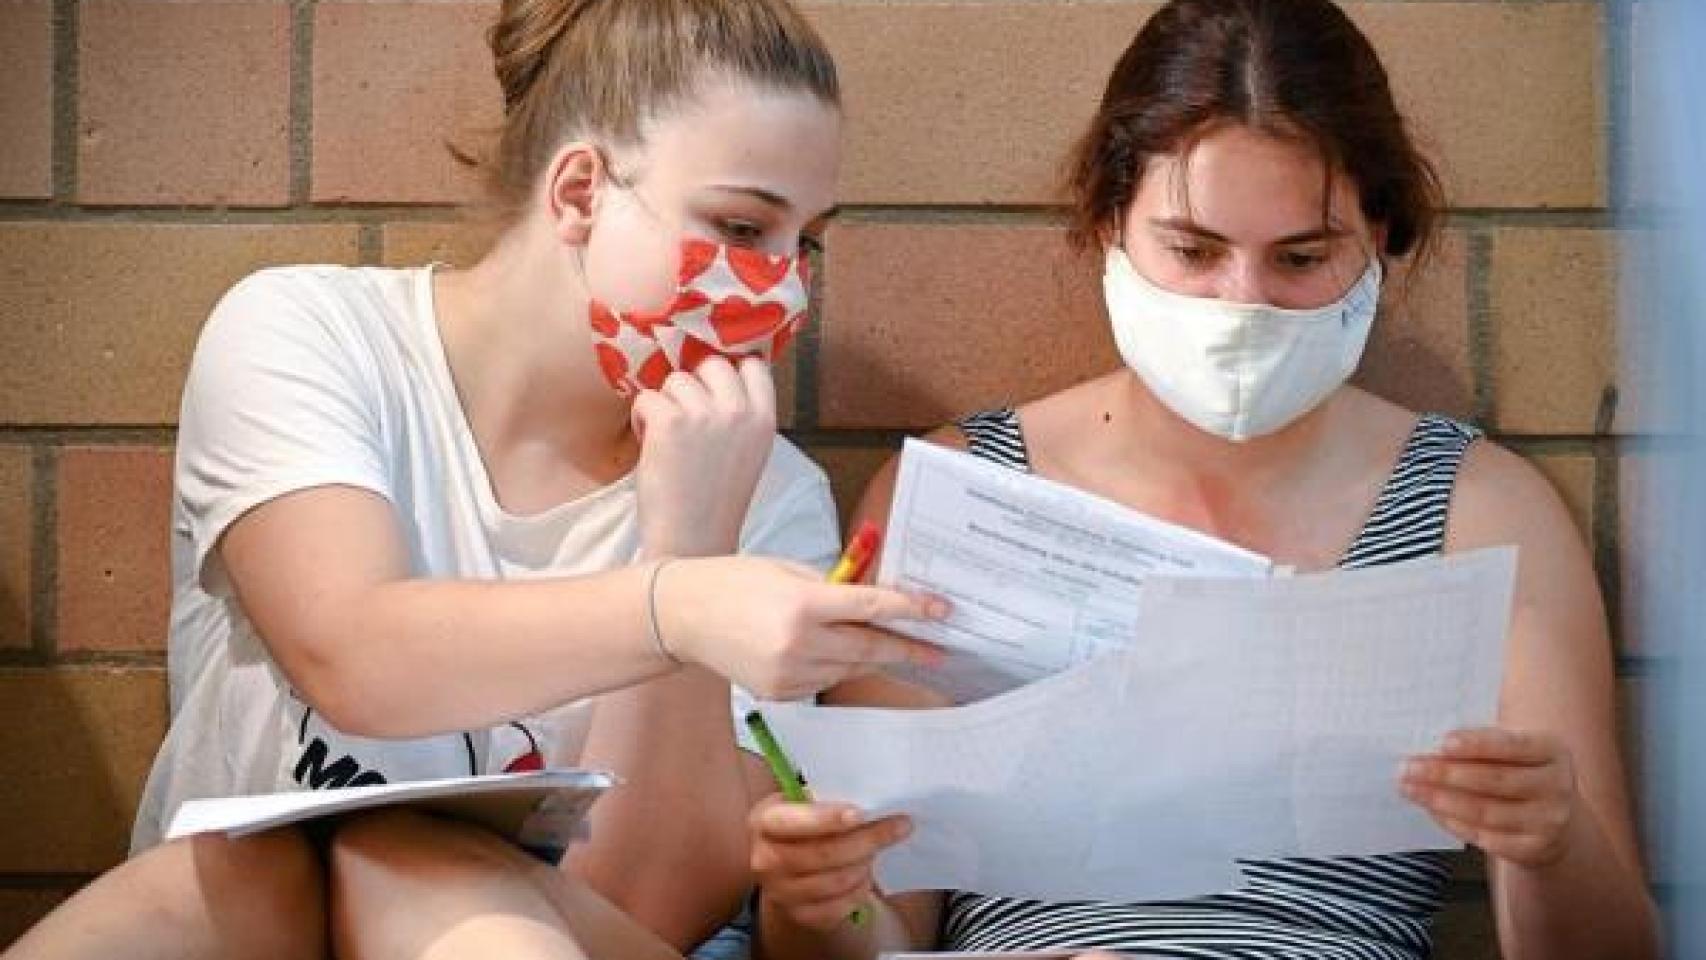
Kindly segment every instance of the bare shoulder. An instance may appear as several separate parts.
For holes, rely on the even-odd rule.
[[[1490,440],[1483,439],[1471,444],[1462,463],[1454,492],[1447,537],[1448,549],[1459,550],[1500,544],[1569,547],[1585,552],[1571,516],[1549,481],[1528,460]]]
[[[1018,406],[1016,410],[1023,424],[1028,444],[1049,445],[1056,436],[1069,443],[1076,439],[1081,425],[1099,415],[1105,406],[1109,381],[1125,374],[1115,371],[1076,384]]]

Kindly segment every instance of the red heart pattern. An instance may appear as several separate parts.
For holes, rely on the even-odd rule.
[[[732,348],[773,336],[787,319],[787,311],[783,305],[771,302],[754,304],[741,297],[734,297],[714,305],[708,321],[722,345]]]
[[[672,370],[693,370],[708,356],[719,355],[734,361],[751,354],[773,359],[791,342],[803,321],[807,304],[809,269],[804,256],[772,256],[753,250],[693,239],[681,243],[679,289],[670,304],[660,311],[618,311],[594,299],[589,308],[589,318],[600,370],[615,389],[627,396],[638,389],[658,389]]]
[[[762,295],[784,279],[794,267],[797,258],[788,256],[771,256],[755,250],[730,247],[727,253],[727,260],[732,273],[755,295]]]

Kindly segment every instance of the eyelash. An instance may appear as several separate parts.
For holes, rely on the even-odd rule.
[[[752,246],[763,236],[764,228],[749,221],[739,220],[723,220],[718,223],[718,230],[732,243],[743,246]]]
[[[1319,266],[1326,261],[1327,256],[1319,254],[1309,254],[1293,251],[1287,251],[1278,254],[1279,265],[1284,269],[1296,272],[1303,272]],[[1179,245],[1169,245],[1168,249],[1179,260],[1189,266],[1202,266],[1212,261],[1218,252],[1207,248]]]
[[[1191,266],[1199,266],[1208,263],[1212,258],[1214,252],[1206,248],[1180,245],[1170,245],[1168,248],[1175,257],[1184,263]]]
[[[736,245],[746,247],[755,246],[765,233],[765,228],[750,221],[738,220],[723,220],[718,225],[718,229],[728,241]],[[802,233],[798,240],[800,251],[809,254],[822,252],[824,247],[820,237]]]
[[[1280,254],[1281,266],[1287,269],[1302,272],[1317,267],[1326,261],[1327,256],[1319,254],[1309,254],[1291,251]]]

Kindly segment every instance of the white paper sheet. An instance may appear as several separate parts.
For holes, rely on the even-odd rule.
[[[480,824],[509,839],[530,846],[562,848],[581,835],[586,812],[594,801],[617,781],[606,772],[560,769],[322,790],[194,800],[181,804],[167,828],[167,839],[207,832],[221,832],[235,838],[292,823],[387,806],[413,806]]]
[[[915,835],[878,858],[877,879],[884,890],[955,889],[1038,899],[1152,900],[1209,894],[1238,886],[1237,858],[1352,855],[1460,845],[1397,792],[1397,774],[1404,757],[1432,748],[1451,729],[1489,723],[1495,718],[1516,553],[1503,548],[1380,568],[1271,579],[1151,579],[1146,584],[1135,642],[1118,651],[980,702],[926,712],[766,704],[768,721],[822,799],[851,800],[873,815],[904,811],[914,817]]]
[[[1159,574],[1242,577],[1268,576],[1274,567],[1266,558],[1186,528],[1162,522],[1105,499],[930,443],[908,439],[904,447],[878,575],[879,584],[932,592],[950,599],[954,610],[945,621],[895,623],[894,629],[954,651],[942,668],[902,671],[903,678],[926,684],[964,703],[1038,679],[1124,644],[1133,636],[1140,584],[1149,576]]]

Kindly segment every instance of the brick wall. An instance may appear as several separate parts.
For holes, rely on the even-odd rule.
[[[197,328],[221,290],[261,264],[312,261],[401,264],[476,257],[481,238],[457,224],[455,204],[474,195],[442,146],[495,120],[497,97],[479,33],[492,7],[473,2],[0,0],[0,463],[0,944],[121,853],[141,781],[163,727],[169,476],[177,393]],[[1063,253],[1050,183],[1065,142],[1089,114],[1106,70],[1151,4],[1057,0],[819,1],[809,7],[840,58],[850,107],[841,221],[830,232],[821,277],[821,318],[783,375],[787,428],[832,471],[844,507],[902,435],[988,403],[1031,398],[1115,363],[1098,311],[1095,269]],[[1616,400],[1629,386],[1614,338],[1618,229],[1642,193],[1625,141],[1638,6],[1633,0],[1371,0],[1350,6],[1385,55],[1402,102],[1443,169],[1454,204],[1443,254],[1380,325],[1361,380],[1398,401],[1469,416],[1534,460],[1559,487],[1596,554],[1619,638],[1621,695],[1633,718],[1643,700],[1641,641],[1617,613],[1630,515],[1618,490],[1633,490],[1655,415]],[[1446,957],[1493,956],[1478,865],[1465,859],[1443,936]],[[1028,344],[1044,327],[1067,342],[1043,353]],[[932,264],[927,278],[894,269],[908,261]]]

